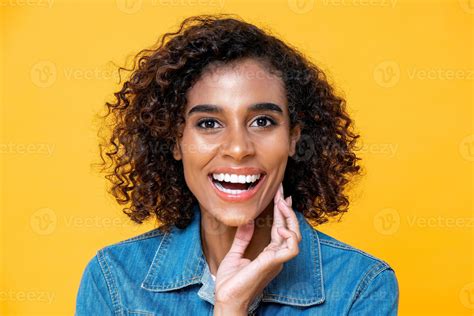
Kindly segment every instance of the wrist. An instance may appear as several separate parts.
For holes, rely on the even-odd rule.
[[[227,304],[220,303],[216,303],[214,306],[214,316],[248,316],[247,309],[234,307]]]

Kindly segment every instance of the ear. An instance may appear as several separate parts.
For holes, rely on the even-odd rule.
[[[296,125],[290,132],[290,141],[289,156],[293,156],[295,154],[296,150],[296,145],[301,135],[301,129],[300,125]]]
[[[182,155],[180,146],[178,141],[176,141],[174,145],[172,150],[173,156],[175,160],[180,160],[182,159]]]

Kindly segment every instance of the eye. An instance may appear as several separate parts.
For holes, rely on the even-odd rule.
[[[196,124],[197,127],[206,130],[215,129],[223,126],[216,120],[211,118],[206,118],[199,120]],[[254,120],[253,124],[250,126],[254,127],[267,128],[277,124],[276,123],[273,119],[267,116],[261,116]]]
[[[199,120],[196,125],[197,126],[200,128],[205,129],[214,129],[216,128],[216,124],[218,124],[217,120],[208,118],[200,120]]]
[[[267,116],[261,116],[254,120],[255,121],[253,122],[257,124],[256,128],[257,127],[267,128],[273,125],[276,125],[276,122],[271,118]],[[270,123],[268,126],[267,123],[270,122]],[[253,124],[250,126],[254,126],[255,125]]]

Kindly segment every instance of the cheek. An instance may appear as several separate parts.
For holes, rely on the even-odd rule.
[[[185,132],[181,141],[181,147],[182,159],[184,170],[185,177],[187,182],[194,182],[198,181],[198,179],[202,180],[202,177],[197,178],[197,174],[201,174],[204,167],[205,167],[215,154],[217,145],[210,142],[206,139],[192,133],[187,133]]]
[[[273,135],[270,137],[261,137],[255,140],[257,152],[259,152],[261,157],[263,157],[268,162],[272,161],[277,164],[286,160],[289,154],[290,146],[288,137],[285,133],[280,135]]]
[[[183,136],[181,140],[181,149],[183,157],[183,160],[187,160],[191,162],[198,162],[201,160],[205,160],[206,157],[214,151],[215,146],[211,143],[205,138],[195,133],[191,130],[186,128],[183,133]]]

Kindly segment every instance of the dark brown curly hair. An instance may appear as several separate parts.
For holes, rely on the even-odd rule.
[[[112,185],[109,191],[121,205],[129,205],[122,210],[136,223],[141,223],[152,216],[160,223],[159,227],[167,232],[172,225],[184,229],[193,218],[192,206],[198,202],[185,183],[182,161],[173,159],[172,150],[176,139],[182,136],[181,129],[184,123],[184,108],[186,104],[186,92],[200,77],[205,67],[213,63],[225,64],[249,57],[261,61],[268,71],[278,74],[285,86],[292,129],[298,123],[301,128],[301,137],[296,146],[297,152],[293,157],[289,157],[283,183],[285,194],[293,196],[293,208],[300,212],[314,225],[322,224],[332,217],[347,211],[349,203],[345,190],[347,182],[362,173],[355,153],[356,139],[360,136],[353,132],[353,122],[347,113],[345,100],[336,94],[323,71],[296,49],[283,42],[268,31],[246,22],[234,15],[221,14],[193,16],[183,20],[177,31],[164,34],[152,48],[142,50],[135,56],[131,70],[120,66],[118,71],[130,71],[131,75],[114,95],[114,102],[106,102],[107,113],[100,119],[112,119],[108,135],[99,146],[102,168]]]

